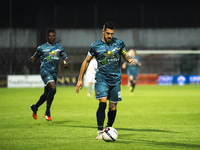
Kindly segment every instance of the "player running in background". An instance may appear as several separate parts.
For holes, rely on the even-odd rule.
[[[128,52],[131,58],[134,59],[134,63],[135,61],[134,65],[131,65],[126,62],[123,63],[122,68],[125,69],[126,67],[126,65],[128,65],[127,70],[127,74],[128,74],[131,87],[130,88],[132,94],[133,92],[136,84],[137,78],[137,76],[139,72],[138,67],[140,67],[142,65],[140,61],[139,57],[136,56],[136,50],[132,49],[130,50],[128,51],[130,52]]]
[[[64,51],[63,47],[55,42],[56,35],[55,34],[55,30],[53,29],[49,29],[46,31],[46,35],[47,43],[45,43],[37,48],[37,50],[34,54],[30,59],[30,62],[34,63],[36,59],[40,57],[41,64],[40,69],[40,74],[43,81],[45,85],[44,89],[44,93],[40,96],[40,98],[36,104],[30,106],[33,112],[33,118],[36,119],[37,119],[37,112],[39,107],[47,100],[46,106],[46,110],[45,115],[47,121],[51,121],[52,119],[50,113],[50,108],[52,104],[52,102],[56,93],[56,84],[58,73],[58,69],[59,61],[60,57],[62,57],[64,61],[64,67],[67,68],[68,64],[67,59],[67,55]]]
[[[91,96],[92,96],[94,88],[95,80],[95,75],[97,68],[97,62],[94,56],[93,58],[90,62],[85,75],[85,78],[88,83],[88,94],[86,95]]]
[[[98,130],[98,134],[96,138],[97,140],[101,140],[102,138],[104,119],[105,121],[105,111],[107,103],[107,100],[109,100],[108,121],[106,126],[112,127],[113,124],[116,116],[116,113],[117,103],[122,100],[121,95],[121,54],[125,60],[132,65],[134,65],[134,60],[130,58],[130,57],[126,51],[124,42],[118,39],[113,37],[115,29],[114,23],[108,22],[104,24],[103,29],[103,38],[98,40],[92,44],[89,50],[88,54],[86,58],[83,62],[81,67],[77,85],[76,86],[76,93],[79,93],[79,89],[82,89],[83,84],[82,80],[85,72],[92,58],[95,57],[98,64],[97,72],[96,73],[95,77],[96,81],[95,86],[95,93],[96,97],[99,101],[99,106],[96,113]]]

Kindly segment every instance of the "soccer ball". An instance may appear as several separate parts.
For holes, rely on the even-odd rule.
[[[116,141],[116,140],[118,136],[118,134],[115,128],[109,127],[108,127],[104,129],[103,132],[102,137],[104,141],[108,142],[112,142]]]

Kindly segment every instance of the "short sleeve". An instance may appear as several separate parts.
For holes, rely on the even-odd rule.
[[[41,46],[39,46],[33,56],[36,58],[39,58],[43,53],[42,54],[42,50]]]
[[[122,42],[121,45],[121,53],[123,56],[127,53],[126,48],[124,42]]]
[[[93,50],[93,46],[91,46],[88,52],[88,54],[90,57],[94,57],[95,55],[95,51]]]
[[[63,47],[61,45],[60,48],[61,52],[60,50],[60,56],[64,59],[68,58],[66,53],[65,52]]]

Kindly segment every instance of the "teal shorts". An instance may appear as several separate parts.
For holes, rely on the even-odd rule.
[[[108,85],[106,81],[103,79],[96,79],[95,87],[95,91],[96,99],[100,99],[106,97],[107,97],[108,100],[110,100],[110,102],[116,103],[120,101],[122,101],[121,94],[121,85],[119,84],[112,86]]]
[[[138,71],[137,73],[137,71],[127,70],[128,77],[129,76],[133,76],[133,79],[136,80],[137,80]]]
[[[56,84],[57,78],[57,73],[51,73],[47,71],[43,70],[41,70],[40,73],[42,79],[45,85],[45,86],[50,82],[54,81]]]

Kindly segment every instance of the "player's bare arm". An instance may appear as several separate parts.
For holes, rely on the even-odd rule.
[[[132,65],[134,65],[134,59],[133,59],[126,53],[123,57],[125,61],[126,61]]]
[[[89,64],[92,58],[92,56],[91,58],[88,54],[86,58],[83,62],[80,70],[80,71],[78,79],[78,82],[76,86],[76,91],[74,92],[79,93],[79,89],[82,89],[83,85],[83,81],[81,80],[83,80],[83,76],[88,67]]]
[[[33,55],[30,59],[30,62],[33,63],[34,63],[36,59]]]
[[[68,59],[66,58],[63,62],[64,64],[64,68],[68,68]]]
[[[142,64],[137,60],[136,61],[137,66],[139,66],[139,68]]]
[[[126,65],[125,61],[122,65],[122,68],[125,69],[126,69]]]

